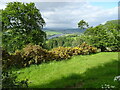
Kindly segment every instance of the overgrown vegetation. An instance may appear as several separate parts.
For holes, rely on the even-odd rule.
[[[4,10],[0,10],[0,27],[2,27],[2,33],[0,31],[0,40],[2,36],[2,42],[0,42],[1,47],[3,48],[2,53],[2,84],[3,88],[27,88],[28,86],[34,88],[58,88],[65,87],[65,88],[73,86],[73,87],[94,88],[99,88],[106,83],[113,85],[117,87],[118,84],[116,82],[112,82],[112,79],[118,74],[116,69],[118,61],[117,56],[116,58],[117,53],[115,53],[120,51],[120,25],[116,23],[120,20],[107,21],[104,25],[100,24],[100,25],[94,27],[90,27],[86,21],[82,20],[77,24],[80,29],[86,29],[84,33],[79,35],[77,34],[69,34],[56,38],[46,40],[46,32],[42,31],[45,22],[40,13],[38,9],[36,8],[34,3],[11,2],[10,2]],[[60,33],[56,32],[47,32],[47,34],[51,35]],[[93,54],[99,52],[102,51],[101,53]],[[50,63],[43,63],[48,62]],[[79,85],[80,82],[80,87]],[[2,22],[2,26],[1,25]]]
[[[1,22],[2,24],[2,46],[3,50],[6,50],[7,52],[4,51],[3,51],[2,55],[3,55],[2,61],[3,65],[2,78],[2,87],[5,88],[19,88],[24,87],[24,82],[28,82],[24,80],[20,81],[16,81],[16,76],[9,71],[9,67],[10,67],[12,63],[14,67],[15,64],[16,66],[16,62],[20,62],[20,64],[22,63],[21,58],[22,58],[19,53],[16,53],[16,55],[12,55],[8,53],[9,52],[13,52],[17,50],[17,49],[21,49],[26,45],[30,43],[37,44],[42,46],[44,41],[45,41],[46,37],[46,33],[41,30],[42,29],[45,22],[42,17],[38,9],[36,8],[34,3],[29,3],[16,2],[12,2],[8,3],[6,8],[4,10],[0,11],[0,30],[1,28]],[[1,15],[2,15],[2,19],[1,20]],[[2,14],[1,13],[2,11]]]
[[[50,49],[62,46],[63,47],[74,47],[82,44],[84,41],[79,41],[81,40],[77,41],[79,43],[75,43],[76,39],[79,38],[79,35],[75,34],[67,34],[62,36],[61,36],[57,38],[49,39],[46,41],[46,49],[49,49],[50,51]]]
[[[112,21],[108,21],[105,25],[101,25],[101,24],[95,27],[91,27],[87,28],[85,32],[79,36],[75,36],[75,38],[73,37],[70,38],[69,36],[65,37],[61,37],[53,39],[48,40],[47,43],[48,49],[49,49],[61,46],[69,47],[73,46],[77,46],[83,43],[84,42],[85,42],[91,45],[101,49],[101,51],[120,51],[119,49],[120,41],[119,42],[120,36],[120,25],[118,24],[118,20],[114,20],[114,22]]]
[[[16,74],[11,71],[2,71],[2,88],[4,89],[17,88],[27,88],[28,86],[28,79],[24,80],[25,79],[21,80],[16,80],[17,76]]]
[[[118,24],[113,24],[109,22],[108,22],[104,25],[99,25],[93,28],[94,27],[88,28],[85,32],[85,36],[87,43],[88,41],[90,45],[91,44],[96,47],[101,48],[102,51],[105,51],[108,47],[110,50],[111,51],[120,51],[119,46],[120,48],[119,44],[120,46],[120,40],[119,42],[120,36],[120,25]]]
[[[32,64],[41,64],[42,62],[46,62],[54,60],[64,60],[70,58],[72,57],[70,56],[77,55],[88,55],[94,53],[98,52],[97,51],[97,48],[91,46],[85,43],[84,43],[78,47],[61,47],[55,48],[49,51],[37,45],[34,45],[30,44],[26,46],[26,47],[21,50],[14,52],[16,53],[11,54],[7,52],[4,50],[2,54],[3,56],[2,55],[3,59],[3,69],[9,68],[13,66],[19,67],[23,67],[30,66]]]
[[[17,76],[16,73],[12,73],[14,72],[10,70],[10,65],[15,63],[11,63],[11,60],[8,58],[12,55],[9,55],[9,53],[3,50],[2,55],[2,68],[1,66],[2,70],[2,76],[1,74],[2,80],[2,87],[3,89],[7,89],[10,88],[8,89],[13,88],[27,88],[28,86],[28,79],[24,80],[25,79],[21,80],[16,80]],[[12,62],[14,62],[13,60]]]

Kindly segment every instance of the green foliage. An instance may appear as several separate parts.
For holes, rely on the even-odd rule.
[[[119,34],[120,30],[120,26],[117,24],[106,23],[105,25],[99,25],[93,28],[94,27],[88,28],[85,32],[85,40],[89,41],[86,43],[88,43],[96,47],[101,48],[102,51],[108,50],[106,49],[109,48],[111,52],[112,51],[119,51],[120,43],[119,38],[120,40],[120,32]]]
[[[72,45],[73,46],[75,46],[73,47],[80,45],[85,42],[84,38],[84,34],[80,34],[82,35],[76,37],[73,41],[72,43],[71,41]]]
[[[12,60],[10,60],[10,55],[7,51],[3,50],[2,51],[2,69],[5,70],[7,70],[5,69],[10,67],[8,66],[12,64],[8,63]]]
[[[118,25],[120,20],[110,20],[112,21],[108,21],[104,24],[106,25],[115,24],[113,25]]]
[[[68,35],[70,36],[65,36],[57,38],[49,39],[46,43],[46,47],[49,49],[55,48],[60,46],[67,47],[71,47],[72,45],[73,40],[74,42],[74,35],[72,36]]]
[[[89,26],[87,22],[83,20],[81,20],[78,24],[78,27],[81,29],[85,29],[89,27],[87,26]]]
[[[25,80],[17,80],[19,81],[16,80],[17,76],[16,74],[11,71],[6,71],[8,72],[2,72],[2,87],[3,89],[12,88],[27,88],[28,86],[28,80],[27,79]]]
[[[0,10],[0,48],[2,45],[2,10]]]
[[[0,33],[2,30],[2,10],[0,10]]]
[[[11,2],[7,4],[7,7],[3,10],[2,11],[2,22],[3,38],[2,40],[3,44],[3,48],[10,52],[13,52],[18,49],[22,49],[24,45],[26,45],[30,43],[37,44],[42,46],[44,41],[45,41],[46,37],[46,33],[41,30],[43,27],[43,26],[45,23],[38,9],[36,8],[34,3],[26,3],[26,4],[19,2]]]
[[[36,44],[42,46],[43,46],[43,42],[45,41],[46,35],[43,31],[37,30],[31,30],[33,31],[29,32],[29,35],[23,34],[18,33],[20,32],[12,32],[12,30],[9,30],[9,32],[3,32],[2,41],[3,45],[3,49],[4,47],[7,51],[12,52],[13,52],[18,49],[22,49],[24,46],[25,45],[29,44],[30,43]]]
[[[37,29],[37,30],[42,29],[42,28],[45,23],[45,22],[41,16],[41,15],[38,9],[36,8],[34,3],[25,3],[25,4],[21,2],[12,2],[8,3],[6,8],[2,11],[2,21],[3,31],[5,31],[9,29],[13,29],[17,28],[17,31],[19,31],[27,33],[32,30]]]

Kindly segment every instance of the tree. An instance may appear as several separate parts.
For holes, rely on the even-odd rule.
[[[120,25],[116,24],[107,23],[104,25],[99,25],[93,28],[94,27],[89,28],[84,32],[85,36],[85,37],[89,43],[99,48],[101,48],[101,51],[105,51],[107,48],[112,49],[109,51],[119,51],[120,49],[119,50],[120,44],[120,32],[119,34],[120,30]]]
[[[81,29],[85,29],[89,27],[88,23],[86,21],[82,20],[78,23],[78,27]]]
[[[39,29],[39,30],[43,28],[43,26],[45,23],[45,22],[42,17],[38,9],[36,8],[34,3],[26,3],[26,4],[19,2],[11,2],[9,3],[8,3],[6,8],[4,8],[6,9],[2,11],[2,19],[3,23],[2,21],[3,30],[13,29],[17,29],[16,28],[24,32],[26,31],[26,33],[30,31],[30,30]]]
[[[36,8],[34,3],[27,3],[25,4],[21,2],[11,2],[9,3],[8,3],[6,8],[3,10],[2,11],[2,23],[3,39],[3,48],[7,49],[9,51],[15,51],[16,49],[20,49],[25,45],[31,43],[39,45],[43,45],[41,44],[45,41],[46,37],[46,33],[41,30],[45,24],[45,22],[40,13],[38,9]]]

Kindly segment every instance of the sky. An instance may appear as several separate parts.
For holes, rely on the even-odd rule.
[[[77,28],[77,23],[82,19],[89,23],[90,26],[96,26],[100,24],[104,24],[105,22],[110,20],[114,20],[118,19],[118,1],[116,0],[106,0],[106,2],[97,0],[93,0],[85,1],[87,0],[77,1],[75,0],[74,2],[69,0],[70,1],[62,1],[62,0],[59,2],[52,2],[44,0],[44,2],[38,0],[36,1],[34,0],[36,6],[40,11],[40,12],[46,23],[45,29],[46,28]],[[0,9],[4,9],[6,6],[6,4],[5,3],[9,1],[9,0],[3,0],[4,1],[0,1]],[[24,2],[24,0],[15,0],[15,1],[19,1]],[[33,2],[32,0],[28,0],[27,2]],[[14,0],[10,0],[11,1],[13,1]]]

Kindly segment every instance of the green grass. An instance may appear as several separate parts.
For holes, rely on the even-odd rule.
[[[29,67],[17,70],[17,71],[22,73],[18,74],[18,78],[16,78],[22,80],[25,79],[29,79],[29,84],[29,88],[66,88],[73,87],[90,88],[100,88],[102,84],[118,85],[117,84],[117,83],[113,81],[114,77],[116,76],[118,72],[117,68],[118,62],[118,53],[116,52],[101,52],[103,53],[91,54],[93,55],[79,56],[75,56],[68,60],[60,61],[53,61],[48,63],[44,63],[40,65],[33,65]]]

